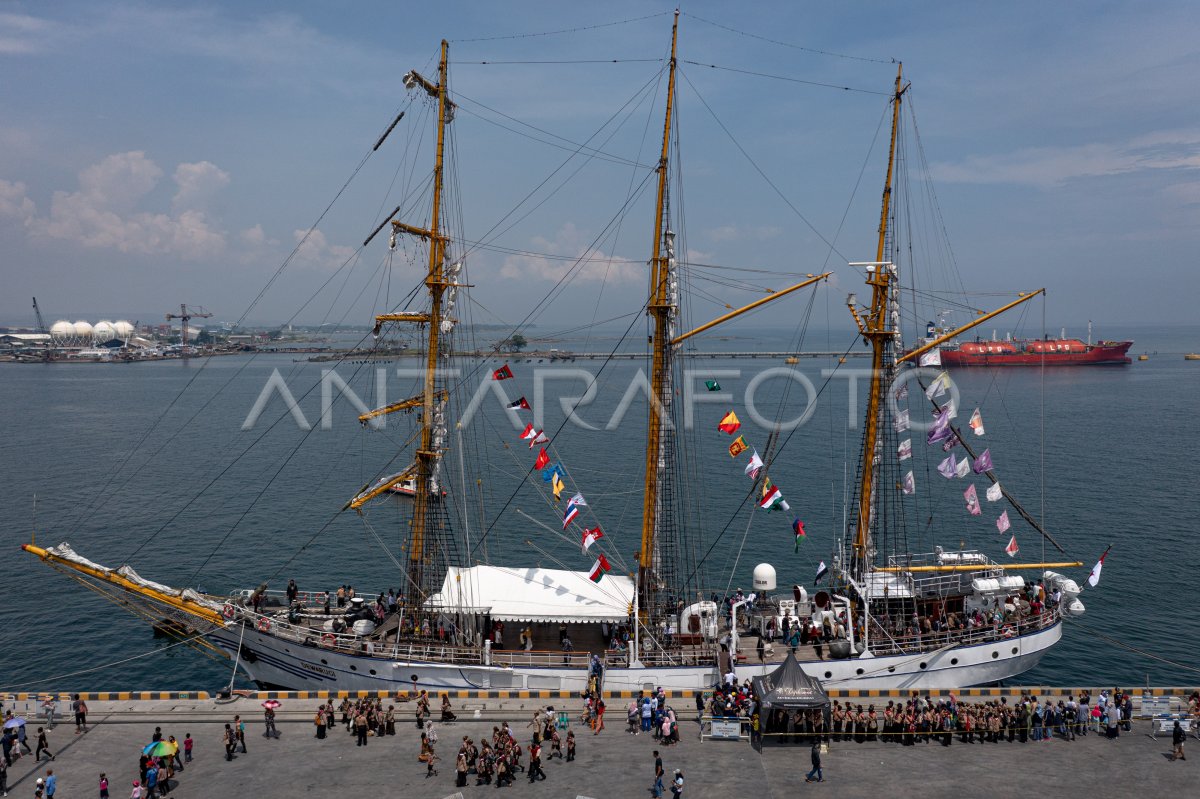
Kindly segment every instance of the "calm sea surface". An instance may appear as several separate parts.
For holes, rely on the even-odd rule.
[[[298,363],[286,355],[236,356],[200,361],[113,365],[0,365],[0,437],[5,483],[0,499],[0,690],[47,687],[87,689],[212,689],[229,682],[231,667],[180,646],[164,652],[145,623],[18,550],[34,533],[41,546],[68,541],[84,556],[113,567],[129,562],[143,577],[220,593],[268,581],[279,590],[293,576],[305,591],[352,583],[360,593],[401,586],[392,557],[402,558],[403,499],[378,500],[364,521],[336,510],[387,463],[408,437],[404,420],[377,431],[359,428],[355,408],[328,379],[328,430],[322,426],[322,374],[331,364]],[[1195,588],[1200,565],[1200,484],[1197,469],[1200,363],[1184,361],[1181,353],[1200,350],[1200,328],[1146,328],[1125,330],[1152,359],[1125,367],[956,372],[962,421],[980,405],[998,477],[1068,550],[1061,556],[1011,512],[1023,560],[1080,560],[1086,565],[1068,572],[1081,583],[1106,545],[1113,544],[1099,588],[1084,591],[1085,617],[1066,626],[1063,642],[1023,682],[1034,684],[1194,684],[1198,675],[1148,656],[1199,666],[1200,608]],[[789,440],[771,475],[793,508],[791,515],[739,509],[749,484],[714,425],[726,409],[736,408],[749,444],[763,448],[767,432],[752,422],[746,394],[759,373],[784,365],[760,359],[694,359],[695,429],[679,437],[696,511],[688,519],[711,591],[748,586],[755,563],[774,563],[782,586],[810,583],[818,561],[828,561],[842,529],[845,464],[857,458],[862,383],[852,409],[848,380],[823,377],[832,360],[804,360],[796,367],[818,392],[812,415]],[[514,380],[483,386],[530,399],[555,437],[555,452],[590,503],[588,522],[603,524],[618,570],[628,567],[639,539],[644,394],[625,395],[642,364],[616,360],[600,373],[595,398],[577,410],[583,425],[564,422],[563,397],[579,396],[602,362],[579,361],[556,367],[513,358]],[[471,541],[472,559],[582,569],[590,565],[575,542],[556,535],[560,513],[543,498],[540,477],[523,478],[533,459],[494,395],[484,394],[475,417],[452,437],[446,477],[456,515],[467,514],[460,554]],[[932,470],[943,453],[916,445],[917,524],[907,530],[910,548],[973,546],[1002,561],[1008,537],[993,526],[1000,508],[984,502],[984,516],[971,518],[962,507],[963,481],[946,481]],[[410,363],[339,365],[337,375],[369,405],[416,394]],[[803,384],[777,375],[755,385],[753,403],[768,420],[797,417],[806,405]],[[765,331],[704,343],[708,350],[788,349],[789,334]],[[298,400],[294,416],[276,391],[249,430],[242,426],[275,372]],[[805,349],[845,349],[847,333],[811,334]],[[711,402],[702,381],[714,375],[733,398]],[[790,521],[804,518],[809,538],[794,552]],[[154,654],[75,676],[64,676],[150,652]],[[1100,633],[1150,655],[1136,654],[1098,637]],[[592,339],[589,349],[608,350],[614,341]],[[850,359],[844,368],[864,368],[866,360]]]

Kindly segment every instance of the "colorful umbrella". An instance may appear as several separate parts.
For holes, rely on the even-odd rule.
[[[167,741],[158,741],[150,744],[143,749],[143,753],[147,755],[159,757],[168,757],[174,755],[178,750],[178,745]]]
[[[269,699],[263,702],[262,703],[262,707],[270,709],[275,709],[281,707],[281,703],[278,701],[273,699]]]
[[[14,728],[20,726],[24,726],[26,723],[26,719],[19,717],[14,717],[5,722],[4,728]]]

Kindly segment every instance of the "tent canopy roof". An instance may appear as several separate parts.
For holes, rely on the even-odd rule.
[[[829,704],[829,697],[818,680],[806,674],[794,656],[789,655],[779,668],[769,674],[752,678],[755,691],[765,707],[806,708],[819,708]]]
[[[599,583],[592,582],[587,572],[480,565],[468,568],[450,567],[440,592],[431,597],[430,604],[446,612],[490,614],[493,620],[501,621],[575,623],[625,622],[628,618],[634,595],[633,581],[629,577],[606,574]]]

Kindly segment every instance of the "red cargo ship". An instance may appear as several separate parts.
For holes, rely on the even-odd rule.
[[[995,366],[1122,365],[1132,363],[1126,353],[1132,345],[1133,341],[1100,341],[1095,344],[1089,344],[1077,339],[1060,338],[1053,339],[989,341],[977,340],[941,350],[941,364],[948,367]]]

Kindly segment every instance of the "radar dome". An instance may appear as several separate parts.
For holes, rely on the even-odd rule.
[[[753,587],[756,592],[763,591],[768,591],[776,589],[776,571],[774,567],[767,563],[760,563],[754,569],[752,575]]]
[[[57,340],[63,340],[68,339],[74,336],[74,328],[73,324],[65,320],[59,320],[54,323],[50,329],[51,336]]]
[[[127,321],[119,321],[114,324],[114,327],[117,337],[123,340],[127,340],[134,335],[135,329],[133,325]]]
[[[116,337],[116,332],[113,324],[106,320],[97,322],[93,329],[93,333],[94,339],[98,342],[106,342]]]
[[[86,339],[90,339],[93,334],[93,328],[91,324],[84,320],[74,322],[74,334],[77,338]]]

